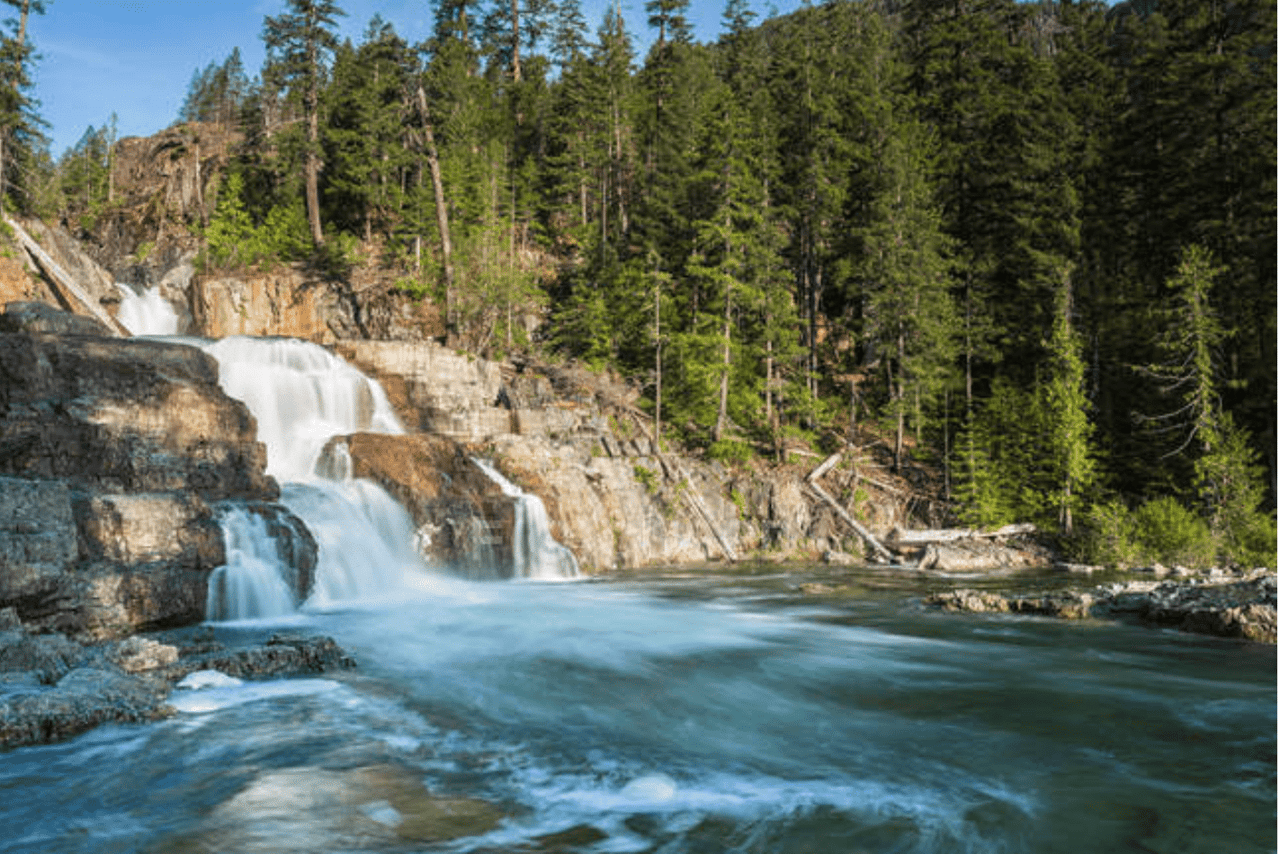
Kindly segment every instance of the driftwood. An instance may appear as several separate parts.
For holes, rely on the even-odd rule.
[[[942,529],[908,530],[896,528],[892,531],[887,539],[888,545],[916,548],[930,544],[943,543],[971,539],[997,539],[1025,534],[1035,533],[1036,528],[1033,523],[1007,525],[991,531],[984,531],[973,529]]]
[[[72,304],[72,297],[110,330],[119,335],[129,337],[130,333],[82,289],[43,249],[13,218],[5,215],[5,221],[13,230],[19,241],[32,259],[43,271],[46,277],[68,305]]]
[[[893,562],[894,558],[869,530],[859,523],[829,494],[823,489],[817,481],[840,461],[842,454],[838,451],[811,472],[806,479],[810,489],[835,511],[863,540],[881,560],[887,563]]]

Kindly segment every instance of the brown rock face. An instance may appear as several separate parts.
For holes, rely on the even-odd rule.
[[[29,478],[64,478],[110,490],[148,492],[187,489],[211,499],[238,497],[274,500],[279,494],[275,482],[264,475],[265,450],[256,440],[254,422],[244,405],[225,396],[217,384],[217,370],[212,358],[189,346],[136,339],[113,339],[14,333],[0,336],[0,473]]]
[[[404,506],[419,529],[419,550],[427,560],[468,577],[480,579],[510,577],[512,560],[511,537],[514,524],[513,501],[471,461],[465,447],[445,437],[417,435],[358,434],[333,441],[346,443],[353,465],[353,476],[375,480]]]
[[[341,314],[333,291],[322,283],[308,281],[300,271],[285,267],[275,271],[247,274],[233,278],[197,278],[190,287],[190,304],[194,328],[201,335],[218,338],[234,335],[285,336],[320,342],[331,342],[336,337],[327,324],[330,318]]]
[[[15,307],[0,319],[0,340],[0,607],[12,607],[27,625],[88,638],[110,637],[142,629],[179,625],[203,620],[210,573],[225,562],[225,546],[214,503],[229,502],[263,506],[274,518],[288,512],[271,503],[280,495],[276,482],[265,474],[265,449],[256,441],[254,421],[244,405],[225,396],[217,384],[217,364],[200,350],[172,343],[93,336],[93,322],[55,312]],[[304,541],[295,537],[299,584],[309,585],[314,563],[314,541],[308,565]]]

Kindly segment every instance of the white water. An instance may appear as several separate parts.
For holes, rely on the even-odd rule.
[[[311,482],[322,479],[315,469],[327,441],[334,436],[362,432],[396,434],[404,432],[380,385],[337,356],[315,344],[291,339],[229,337],[207,345],[203,348],[219,362],[219,382],[227,394],[246,403],[258,423],[258,439],[267,446],[267,472],[282,483]]]
[[[161,294],[159,288],[152,288],[140,292],[129,285],[117,283],[117,288],[124,294],[118,310],[117,319],[131,334],[138,336],[171,336],[179,333],[179,319],[177,311]]]
[[[420,588],[430,575],[417,550],[417,531],[408,513],[379,484],[353,477],[347,445],[330,439],[359,432],[400,434],[404,432],[380,385],[320,346],[296,340],[234,337],[202,345],[218,361],[220,383],[227,394],[244,402],[257,420],[259,438],[267,448],[267,472],[282,484],[282,503],[305,522],[320,547],[314,587],[305,605],[312,609],[328,609],[341,603],[396,600],[413,588]],[[261,521],[242,512],[225,514],[228,562],[211,577],[208,616],[210,620],[235,620],[279,616],[295,610],[276,552]],[[535,496],[526,494],[486,464],[478,463],[516,502],[514,543],[514,577],[534,579],[576,578],[580,572],[573,554],[551,537],[544,504]]]
[[[321,609],[337,603],[391,597],[428,572],[413,548],[414,527],[405,510],[376,483],[352,478],[345,445],[336,445],[326,456],[325,447],[332,437],[361,432],[400,434],[402,429],[380,385],[320,346],[296,340],[234,337],[207,344],[203,348],[218,360],[220,384],[228,395],[244,402],[258,421],[258,438],[267,448],[267,472],[282,484],[282,503],[305,522],[320,547],[314,585],[306,604]],[[284,604],[277,588],[284,586],[280,564],[270,543],[253,542],[252,546],[228,551],[228,562],[211,580],[208,616],[211,620],[269,617],[292,612],[295,603]],[[229,513],[223,524],[239,525],[244,521]],[[254,540],[256,529],[244,539]]]
[[[572,579],[579,576],[579,568],[572,552],[554,539],[550,534],[548,518],[544,503],[538,496],[526,493],[500,473],[494,466],[480,459],[472,459],[501,489],[505,495],[515,499],[515,515],[512,547],[513,577],[540,580]]]
[[[226,554],[226,564],[216,569],[209,580],[206,615],[209,620],[237,619],[282,616],[292,613],[297,605],[294,595],[282,577],[279,556],[264,519],[243,509],[233,508],[223,513],[221,518]]]

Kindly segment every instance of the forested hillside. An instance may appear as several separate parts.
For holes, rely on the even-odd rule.
[[[865,429],[889,438],[898,467],[926,463],[943,472],[960,519],[973,525],[1032,520],[1112,557],[1140,546],[1174,559],[1273,560],[1276,423],[1276,6],[1273,0],[1138,0],[1122,3],[991,0],[836,0],[764,21],[745,0],[728,0],[717,42],[694,43],[683,0],[649,0],[634,21],[615,9],[589,25],[576,0],[434,1],[435,36],[417,46],[398,36],[393,22],[374,18],[358,44],[336,40],[339,1],[283,0],[261,31],[269,61],[255,74],[234,54],[195,73],[180,117],[240,134],[235,157],[188,226],[205,236],[208,268],[308,261],[340,276],[357,252],[376,253],[393,287],[436,304],[457,345],[493,355],[533,349],[632,377],[661,434],[724,460],[781,457],[790,444],[832,445]],[[94,130],[55,164],[32,138],[33,107],[21,98],[30,50],[14,29],[4,59],[13,108],[3,113],[8,204],[78,224],[112,205],[112,127]],[[637,55],[637,32],[652,45]]]

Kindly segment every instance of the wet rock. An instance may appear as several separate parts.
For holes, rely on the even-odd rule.
[[[205,637],[192,646],[182,647],[138,635],[117,643],[98,647],[81,645],[62,635],[30,635],[20,632],[0,632],[0,749],[58,741],[76,735],[105,722],[148,722],[173,713],[166,701],[174,685],[193,671],[216,670],[241,679],[278,678],[352,668],[356,662],[330,638],[278,634],[261,644],[230,649]]]
[[[240,649],[228,649],[217,646],[182,656],[178,662],[158,671],[167,680],[175,683],[191,673],[202,670],[216,670],[230,676],[248,679],[321,673],[334,670],[350,669],[356,666],[355,660],[330,637],[307,637],[277,633],[264,644]]]
[[[501,568],[511,566],[510,534],[514,526],[513,501],[473,462],[467,448],[447,437],[419,435],[393,436],[378,434],[358,434],[334,440],[326,452],[331,454],[334,443],[344,443],[351,460],[353,476],[375,480],[406,508],[418,529],[418,549],[427,561],[474,579],[504,578]]]
[[[1067,590],[1036,594],[1008,594],[962,589],[934,593],[924,598],[923,604],[946,611],[963,611],[977,613],[1021,613],[1070,619],[1099,618],[1129,618],[1150,625],[1167,626],[1190,632],[1269,643],[1276,643],[1276,575],[1263,571],[1241,579],[1207,576],[1203,578],[1177,581],[1131,581],[1100,586],[1089,591]]]
[[[108,654],[108,658],[127,673],[138,673],[155,670],[176,664],[179,656],[179,648],[139,636],[133,636],[118,643]]]
[[[46,303],[40,302],[10,302],[5,307],[4,313],[0,315],[0,333],[13,333],[17,332],[109,337],[113,334],[104,324],[94,318],[61,311]]]
[[[0,672],[26,671],[32,674],[40,684],[49,685],[54,684],[86,658],[85,648],[61,635],[32,635],[19,631],[0,632]]]
[[[71,670],[51,688],[34,691],[17,691],[0,697],[0,748],[52,742],[72,737],[106,722],[145,722],[163,717],[170,713],[164,702],[169,688],[163,681],[141,679],[110,669],[88,667]]]

